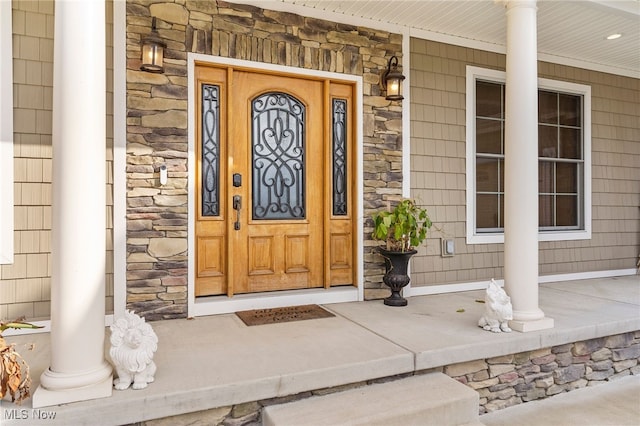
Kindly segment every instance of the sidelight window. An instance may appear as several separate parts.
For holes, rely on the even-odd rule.
[[[202,109],[201,107],[202,114],[201,161],[201,181],[202,216],[220,216],[220,121],[220,103],[219,99],[220,87],[216,85],[202,84]]]
[[[347,134],[346,111],[347,101],[344,99],[333,99],[332,110],[332,130],[332,157],[333,169],[332,173],[333,189],[333,198],[332,202],[333,208],[333,215],[340,216],[346,216],[348,203],[347,192]]]

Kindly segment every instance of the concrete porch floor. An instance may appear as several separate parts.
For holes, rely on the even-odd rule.
[[[540,306],[547,316],[555,320],[555,328],[527,333],[490,333],[476,326],[485,306],[475,301],[484,297],[483,291],[412,297],[405,308],[386,307],[381,301],[359,302],[325,305],[336,317],[248,327],[234,314],[200,317],[190,320],[170,320],[151,323],[160,340],[155,359],[158,369],[155,382],[143,390],[113,391],[112,397],[45,408],[40,410],[55,412],[55,418],[44,421],[33,418],[30,399],[18,406],[2,400],[2,424],[121,425],[213,408],[283,396],[438,367],[455,363],[521,352],[604,336],[640,330],[640,276],[629,276],[551,283],[540,285]],[[9,337],[30,364],[34,391],[39,383],[39,377],[49,363],[49,334],[44,333]],[[25,410],[27,420],[7,420],[6,410]],[[35,351],[25,351],[24,344],[36,343]]]

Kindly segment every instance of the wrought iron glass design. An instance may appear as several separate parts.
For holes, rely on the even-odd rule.
[[[202,84],[201,114],[202,128],[201,153],[201,184],[202,216],[219,216],[220,212],[220,181],[219,177],[220,171],[220,140],[219,135],[220,131],[219,120],[219,85],[214,85]]]
[[[252,215],[253,219],[302,219],[306,217],[305,206],[305,106],[293,96],[278,92],[271,92],[259,96],[252,101]]]
[[[346,100],[342,99],[333,99],[332,112],[332,127],[333,131],[332,140],[333,185],[333,214],[339,216],[343,216],[347,215],[347,164],[346,130],[347,126],[346,117]]]

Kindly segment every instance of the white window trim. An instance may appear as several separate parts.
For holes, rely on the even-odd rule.
[[[466,221],[467,236],[466,236],[467,244],[488,244],[504,242],[504,233],[476,233],[475,226],[476,221],[475,214],[475,117],[476,79],[482,79],[502,83],[506,83],[506,73],[502,71],[487,69],[471,66],[467,66],[466,71],[466,203],[467,210]],[[584,229],[579,230],[551,231],[538,232],[538,241],[558,241],[591,239],[591,87],[586,85],[554,80],[538,78],[538,88],[583,95],[584,173]]]
[[[0,1],[0,264],[8,264],[13,263],[14,245],[14,222],[13,187],[14,183],[13,168],[14,161],[13,156],[13,70],[12,43],[12,1]]]

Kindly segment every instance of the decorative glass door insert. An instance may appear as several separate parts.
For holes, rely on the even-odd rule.
[[[252,101],[252,162],[253,204],[252,215],[253,219],[294,219],[305,218],[305,106],[293,96],[285,93],[265,93]]]

